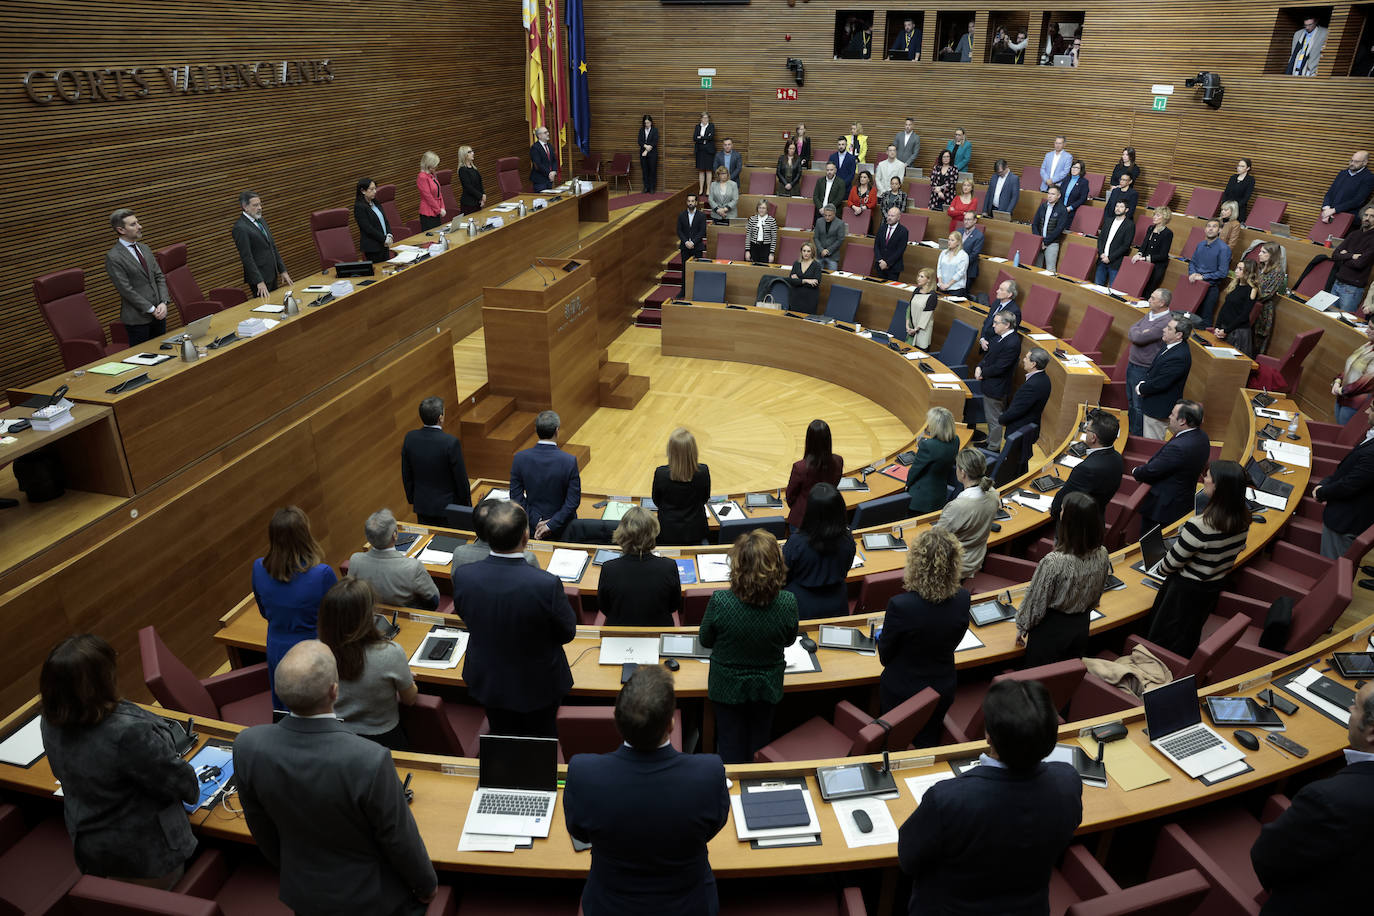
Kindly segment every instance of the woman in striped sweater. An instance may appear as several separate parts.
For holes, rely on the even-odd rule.
[[[1211,463],[1203,478],[1203,492],[1208,499],[1205,509],[1185,522],[1174,545],[1166,555],[1161,570],[1167,577],[1157,593],[1151,612],[1147,638],[1156,644],[1187,658],[1197,649],[1205,620],[1215,607],[1223,585],[1247,539],[1251,518],[1245,495],[1246,473],[1235,461],[1217,460]]]
[[[751,261],[756,264],[773,262],[776,250],[778,233],[776,220],[769,214],[767,202],[761,199],[756,208],[756,213],[748,219],[746,237],[748,241],[748,250]]]

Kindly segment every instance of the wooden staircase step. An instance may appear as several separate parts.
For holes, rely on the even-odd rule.
[[[629,374],[629,364],[622,362],[608,362],[600,367],[598,375],[598,387],[603,399],[608,394],[614,390]]]
[[[662,328],[662,312],[661,308],[647,306],[640,309],[634,314],[633,319],[635,326],[641,327]]]
[[[600,406],[618,409],[632,409],[644,396],[650,390],[650,380],[647,376],[629,375],[610,392],[603,394],[600,398]]]
[[[587,445],[570,442],[564,442],[561,447],[564,451],[573,455],[577,460],[579,471],[584,470],[591,457],[591,447]]]
[[[493,431],[511,415],[515,408],[515,399],[508,396],[488,395],[482,397],[460,414],[463,437],[476,436],[485,438],[491,435]]]
[[[534,422],[537,414],[531,411],[517,410],[512,410],[499,424],[495,426],[487,438],[492,441],[503,443],[513,443],[517,449],[526,447],[526,442],[538,441],[534,438]]]

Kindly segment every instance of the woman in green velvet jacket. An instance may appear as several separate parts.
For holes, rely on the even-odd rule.
[[[910,496],[909,509],[918,514],[939,510],[947,502],[947,487],[959,444],[951,411],[943,407],[935,407],[928,410],[926,428],[927,436],[920,438],[915,458],[908,471],[907,490]]]

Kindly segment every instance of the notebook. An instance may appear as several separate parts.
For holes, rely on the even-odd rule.
[[[1172,762],[1194,778],[1240,760],[1245,756],[1241,750],[1226,742],[1212,729],[1202,722],[1195,679],[1188,676],[1148,691],[1142,696],[1151,744]]]
[[[1164,575],[1160,573],[1158,568],[1162,563],[1172,542],[1166,542],[1161,533],[1161,528],[1156,526],[1142,536],[1141,545],[1143,560],[1133,564],[1131,568],[1135,569],[1154,579],[1163,579]]]
[[[533,837],[548,837],[556,800],[558,739],[491,735],[480,735],[479,740],[479,764],[478,787],[471,800],[462,833],[469,834]]]

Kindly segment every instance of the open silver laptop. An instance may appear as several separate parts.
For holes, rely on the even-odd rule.
[[[1150,743],[1172,762],[1194,778],[1244,758],[1244,752],[1228,743],[1202,721],[1195,680],[1191,675],[1146,692],[1143,698]]]
[[[1152,578],[1162,580],[1166,576],[1159,570],[1171,544],[1164,539],[1159,526],[1155,526],[1143,535],[1140,541],[1143,559],[1131,567]]]
[[[166,339],[164,343],[175,345],[185,339],[196,340],[208,334],[213,316],[204,316],[183,327],[179,333]]]
[[[463,833],[528,837],[548,837],[557,797],[557,767],[558,741],[552,738],[481,735],[479,739],[479,768],[478,787],[472,797],[463,829]]]

